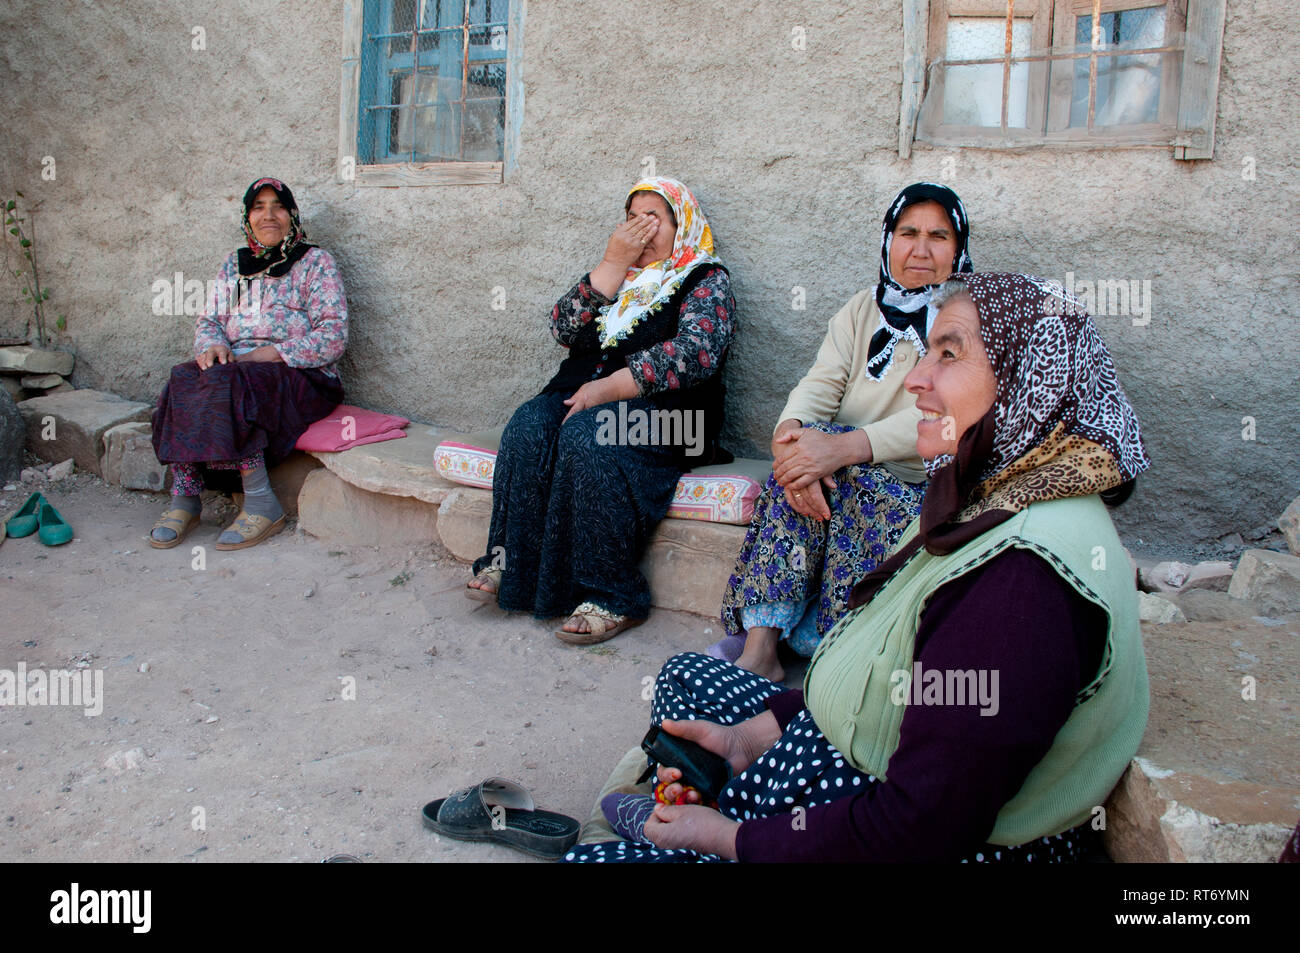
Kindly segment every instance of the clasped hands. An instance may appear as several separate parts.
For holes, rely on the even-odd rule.
[[[659,848],[687,848],[733,860],[737,859],[735,842],[740,823],[700,804],[698,793],[692,790],[685,793],[686,804],[657,804],[645,827],[645,836]],[[733,727],[702,720],[664,721],[661,726],[664,731],[695,742],[705,749],[726,758],[735,774],[743,772],[780,738],[781,730],[775,716],[768,710]],[[681,772],[675,768],[660,766],[657,772],[658,780],[668,783],[663,795],[670,803],[682,795]]]
[[[773,472],[778,484],[783,488],[788,505],[800,515],[820,520],[829,520],[831,513],[820,486],[835,490],[836,484],[831,476],[836,470],[851,464],[869,462],[872,458],[871,443],[865,432],[859,429],[840,434],[829,434],[810,428],[804,428],[798,419],[788,419],[779,425],[771,447],[774,459]]]

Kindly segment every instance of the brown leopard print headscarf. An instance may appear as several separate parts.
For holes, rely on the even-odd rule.
[[[957,454],[928,462],[932,477],[921,509],[919,533],[911,542],[853,587],[850,608],[864,603],[922,545],[936,556],[951,552],[1035,502],[1101,493],[1129,482],[1150,466],[1136,416],[1120,384],[1108,349],[1080,303],[1043,279],[1017,274],[959,274],[951,278],[964,282],[979,314],[981,338],[997,379],[996,397],[988,413],[961,436]]]

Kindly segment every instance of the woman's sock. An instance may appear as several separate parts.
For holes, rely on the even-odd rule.
[[[244,494],[243,509],[247,514],[265,517],[273,521],[280,519],[284,514],[281,506],[270,485],[268,472],[264,466],[242,472],[242,478]]]
[[[645,825],[652,815],[656,803],[654,798],[643,795],[624,793],[610,793],[601,800],[601,809],[613,830],[622,838],[634,842],[647,843],[644,833]]]
[[[200,515],[202,508],[201,497],[196,494],[193,495],[172,495],[170,509],[181,509],[193,515]],[[151,537],[160,542],[170,542],[176,538],[177,533],[169,528],[162,527],[154,529],[151,533]]]

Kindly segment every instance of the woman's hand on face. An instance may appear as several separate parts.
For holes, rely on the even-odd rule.
[[[216,364],[222,364],[231,363],[234,359],[232,353],[226,345],[215,345],[208,348],[195,359],[200,370],[205,370]]]
[[[680,805],[658,804],[644,828],[646,838],[660,848],[686,848],[717,855],[729,860],[736,860],[735,842],[740,822],[729,819],[713,809],[697,805]]]
[[[615,228],[608,242],[603,261],[619,267],[624,272],[635,263],[645,249],[653,240],[660,226],[659,221],[654,215],[638,214],[627,219]]]

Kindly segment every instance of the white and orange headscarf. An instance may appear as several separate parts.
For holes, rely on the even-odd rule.
[[[654,192],[664,198],[673,212],[677,225],[672,251],[668,257],[643,268],[630,267],[613,302],[602,311],[597,320],[602,347],[611,347],[628,334],[649,314],[653,313],[665,303],[694,269],[705,264],[721,264],[714,254],[712,232],[697,200],[682,182],[666,177],[649,177],[639,181],[629,190],[628,201],[638,191]]]

